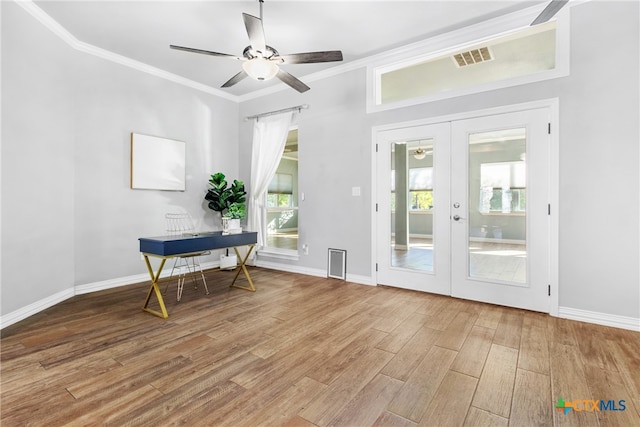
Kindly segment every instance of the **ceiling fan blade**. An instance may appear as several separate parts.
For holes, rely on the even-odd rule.
[[[310,52],[284,55],[280,56],[284,63],[291,64],[311,63],[332,62],[341,61],[343,60],[343,56],[341,51],[337,50],[338,51],[330,51]]]
[[[173,45],[170,45],[170,48],[173,49],[185,51],[195,53],[203,54],[220,57],[225,57],[227,58],[241,60],[241,58],[234,55],[227,54],[215,52],[204,50],[192,48]]]
[[[230,87],[236,84],[248,76],[248,74],[243,70],[242,70],[231,78],[221,86],[223,88]]]
[[[569,0],[551,0],[549,4],[545,8],[536,18],[530,25],[531,26],[539,24],[546,22],[552,18],[560,9],[567,4]]]
[[[266,41],[265,39],[262,21],[261,19],[249,14],[243,13],[243,17],[248,36],[252,47],[255,50],[266,54]]]
[[[305,92],[311,88],[289,73],[281,69],[277,73],[276,77],[289,86],[301,93]]]

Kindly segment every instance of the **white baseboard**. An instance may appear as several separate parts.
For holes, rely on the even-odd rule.
[[[302,274],[317,277],[327,277],[327,271],[320,269],[316,269],[286,264],[276,263],[259,259],[256,261],[256,266],[270,269],[280,271]],[[347,273],[346,277],[346,281],[359,284],[370,285],[376,285],[370,276],[356,275]]]
[[[640,332],[640,318],[636,318],[609,314],[583,310],[567,307],[559,307],[558,317],[562,318],[607,326]]]
[[[75,286],[75,291],[74,295],[78,295],[90,293],[132,284],[150,280],[148,274],[138,274],[129,276],[101,281],[80,285]],[[164,277],[165,273],[160,275]]]
[[[11,325],[29,317],[68,299],[75,296],[74,288],[70,288],[35,302],[8,314],[0,316],[0,329]]]
[[[74,296],[138,283],[151,281],[148,274],[137,274],[128,276],[85,284],[76,286],[43,299],[8,314],[0,316],[0,329],[9,326],[33,315]],[[211,262],[203,263],[201,265],[203,270],[219,267],[219,260]],[[167,277],[171,274],[171,269],[164,269],[160,277],[162,278]]]
[[[150,280],[146,273],[129,276],[75,286],[28,305],[13,312],[0,316],[0,329],[4,328],[27,318],[76,295],[89,293],[142,282]],[[629,317],[577,309],[568,307],[559,307],[558,317],[573,320],[630,330],[640,332],[640,318]],[[323,270],[258,260],[256,264],[257,266],[275,270],[301,274],[318,277],[327,277],[327,272]],[[347,274],[346,280],[353,283],[375,286],[375,281],[369,276]],[[219,261],[214,261],[201,264],[202,269],[219,268]],[[165,277],[170,274],[170,270],[164,270],[160,277]]]
[[[133,275],[86,284],[75,286],[75,294],[77,295],[109,289],[113,288],[142,282],[149,281],[150,279],[148,274],[137,274]],[[219,259],[217,261],[202,263],[200,265],[203,270],[219,267]],[[164,278],[169,276],[172,270],[168,268],[164,268],[159,278]]]
[[[372,286],[376,286],[376,284],[372,277],[368,276],[356,275],[347,273],[346,278],[347,281],[349,282],[366,285]]]
[[[526,244],[526,240],[514,239],[509,239],[482,237],[469,237],[469,241],[473,242],[486,243],[498,243],[524,245]]]

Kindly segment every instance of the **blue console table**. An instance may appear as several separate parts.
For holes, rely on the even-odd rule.
[[[167,318],[168,314],[158,284],[161,272],[167,259],[195,254],[209,250],[229,248],[233,248],[240,263],[237,271],[230,286],[254,292],[255,288],[245,264],[257,242],[257,232],[245,232],[234,234],[224,234],[220,231],[214,232],[191,233],[180,235],[172,235],[153,237],[139,238],[140,250],[144,258],[151,280],[151,285],[146,298],[143,310],[160,317]],[[246,287],[234,285],[242,270],[249,283]],[[152,294],[156,295],[161,311],[154,310],[148,307]],[[161,258],[161,262],[156,272],[154,272],[150,262],[149,257]],[[248,246],[249,250],[243,258],[237,248],[241,246]]]

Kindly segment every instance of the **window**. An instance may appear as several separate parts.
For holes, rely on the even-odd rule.
[[[276,173],[268,188],[267,203],[267,207],[272,208],[293,207],[293,175],[290,174]]]
[[[269,193],[267,200],[267,207],[272,208],[292,207],[292,203],[293,199],[291,194],[273,193]]]
[[[481,200],[484,200],[483,207],[488,202],[489,206],[489,210],[481,210],[481,212],[500,212],[504,213],[517,212],[526,212],[526,190],[523,188],[491,188],[481,189]]]
[[[411,210],[431,210],[433,207],[433,195],[431,190],[427,190],[423,191],[410,191],[411,206]]]
[[[443,57],[425,60],[420,60],[380,74],[380,104],[390,103],[423,96],[427,96],[443,92],[456,90],[502,80],[510,79],[542,71],[549,71],[555,69],[555,21],[541,26],[530,27],[520,32],[485,42],[480,45],[472,46]]]
[[[298,239],[298,202],[297,198],[298,178],[298,129],[291,129],[288,135],[284,151],[275,175],[269,185],[266,197],[267,232],[266,245],[266,252],[272,251],[281,254],[289,252],[293,255],[297,255]]]
[[[480,199],[479,212],[484,213],[499,212],[503,213],[522,212],[526,212],[526,166],[524,161],[511,162],[485,163],[480,165],[481,182],[480,191]]]
[[[422,168],[413,168],[409,170],[409,187],[410,209],[413,210],[429,210],[433,209],[433,167],[424,167]]]
[[[422,167],[420,168],[413,168],[409,169],[409,208],[414,211],[424,210],[425,211],[433,210],[433,167]],[[395,211],[395,177],[392,173],[392,179],[391,188],[392,192],[391,197],[391,209]]]
[[[460,30],[423,40],[403,49],[392,50],[377,58],[368,68],[370,77],[368,81],[367,108],[368,113],[397,108],[541,81],[569,75],[570,41],[570,31],[568,19],[562,13],[557,15],[557,19],[534,26],[527,25],[538,15],[513,13],[496,20],[482,22]]]

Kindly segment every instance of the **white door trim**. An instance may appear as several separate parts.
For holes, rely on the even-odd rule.
[[[458,113],[409,121],[373,126],[371,137],[372,144],[371,157],[371,186],[372,190],[371,225],[372,242],[371,247],[371,270],[372,284],[376,284],[377,234],[377,228],[376,211],[377,207],[376,144],[379,132],[407,127],[434,124],[449,121],[461,120],[489,115],[500,114],[546,107],[550,109],[551,123],[550,148],[549,158],[550,162],[549,190],[550,208],[549,265],[550,287],[551,293],[549,314],[557,317],[559,313],[559,194],[559,134],[560,130],[559,119],[559,98],[551,98],[542,100]]]

